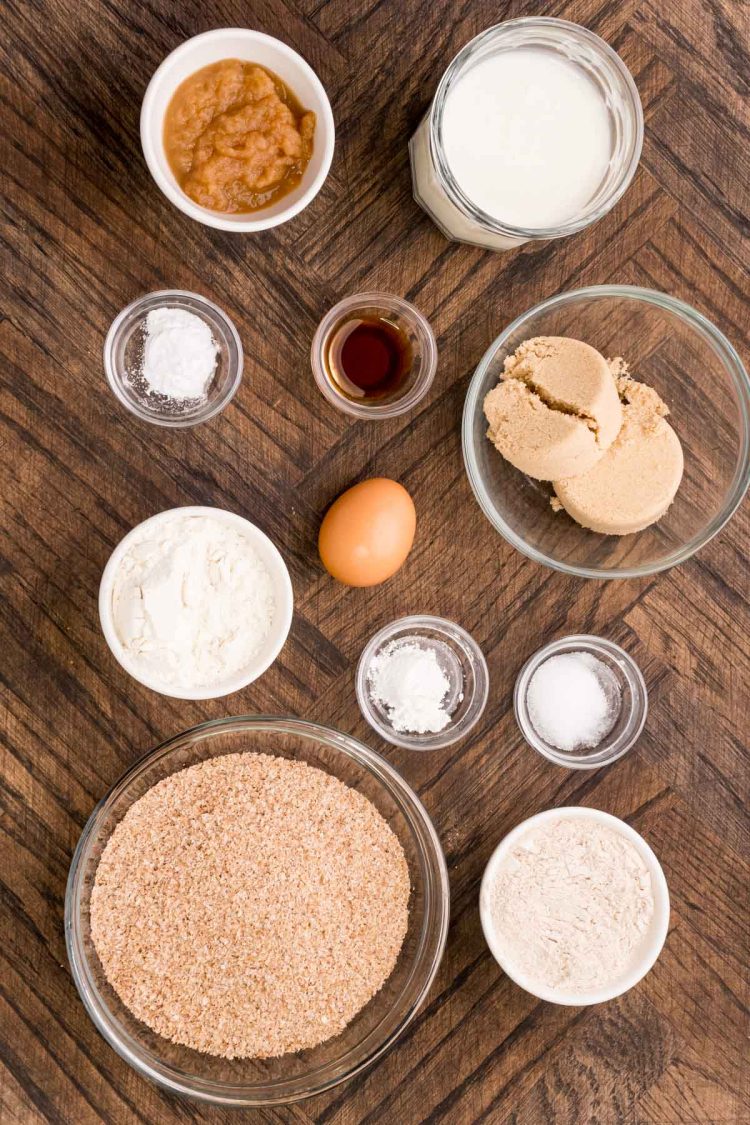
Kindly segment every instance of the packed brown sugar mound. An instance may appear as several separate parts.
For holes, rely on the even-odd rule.
[[[488,436],[501,454],[520,471],[536,479],[552,480],[585,472],[596,464],[617,436],[622,420],[622,410],[612,373],[604,357],[590,345],[572,338],[551,336],[526,339],[505,362],[501,381],[484,399],[484,412],[488,422]]]
[[[627,535],[644,529],[661,519],[672,504],[682,479],[684,465],[683,450],[678,436],[666,419],[670,411],[654,389],[633,379],[625,373],[625,363],[620,359],[611,361],[623,407],[623,420],[620,432],[605,454],[594,467],[582,475],[552,482],[555,491],[554,508],[563,508],[583,527],[608,535]]]
[[[323,771],[279,757],[244,752],[219,757],[178,772],[158,783],[133,805],[110,837],[100,860],[91,897],[91,936],[108,980],[132,1014],[168,1040],[223,1058],[272,1057],[314,1046],[338,1034],[382,987],[395,965],[407,931],[410,884],[406,857],[396,836],[370,800]]]

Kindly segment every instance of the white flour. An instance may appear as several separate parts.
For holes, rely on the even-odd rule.
[[[389,643],[373,660],[368,673],[368,684],[373,699],[385,709],[394,731],[422,734],[439,732],[449,724],[451,717],[444,705],[450,686],[450,681],[440,666],[433,649],[425,647],[414,641],[406,639]]]
[[[504,861],[491,892],[491,920],[506,959],[533,983],[552,989],[577,992],[607,986],[630,968],[655,912],[650,872],[635,846],[616,830],[588,819],[562,818],[546,822],[524,834]]]
[[[146,528],[142,537],[131,544],[114,579],[112,600],[115,631],[126,653],[149,679],[186,690],[217,685],[247,666],[268,635],[274,619],[275,606],[272,579],[249,539],[235,526],[216,517],[179,515]]]
[[[209,326],[201,317],[184,309],[167,307],[153,310],[146,316],[143,362],[141,374],[150,392],[167,396],[174,399],[199,399],[205,396],[215,371],[218,350]]]

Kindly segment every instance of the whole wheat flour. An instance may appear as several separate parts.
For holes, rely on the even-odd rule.
[[[533,984],[570,993],[605,987],[629,969],[649,928],[654,912],[654,899],[649,870],[635,846],[624,835],[606,825],[582,817],[547,821],[524,834],[503,862],[491,893],[491,918],[504,958]]]

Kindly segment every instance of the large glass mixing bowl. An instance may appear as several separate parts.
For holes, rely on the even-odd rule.
[[[65,924],[67,948],[74,980],[88,1013],[105,1039],[137,1071],[170,1091],[218,1104],[240,1106],[274,1105],[317,1094],[358,1073],[382,1055],[392,1045],[414,1017],[435,977],[445,946],[449,916],[449,889],[446,865],[437,834],[423,806],[406,782],[383,758],[346,734],[298,719],[260,716],[225,719],[204,723],[168,741],[142,758],[119,780],[90,816],[73,858],[66,895]],[[328,772],[371,799],[398,837],[407,857],[411,880],[409,927],[396,967],[381,990],[341,1034],[315,1048],[274,1059],[220,1059],[167,1041],[133,1017],[107,982],[90,936],[90,897],[99,858],[113,830],[134,802],[162,778],[208,758],[243,750],[299,759]]]
[[[579,289],[550,298],[517,318],[499,336],[484,355],[468,388],[463,417],[463,450],[467,473],[478,502],[491,523],[513,546],[537,562],[580,577],[607,578],[647,576],[685,561],[724,526],[741,502],[750,482],[750,382],[739,356],[724,335],[701,314],[672,296],[638,287],[609,285]],[[670,421],[684,447],[684,477],[673,504],[659,522],[642,531],[624,536],[606,536],[583,529],[563,512],[556,514],[551,507],[552,485],[529,478],[505,461],[488,439],[483,404],[486,394],[498,383],[505,359],[528,337],[570,336],[588,342],[608,357],[624,357],[634,378],[654,387],[670,408]]]

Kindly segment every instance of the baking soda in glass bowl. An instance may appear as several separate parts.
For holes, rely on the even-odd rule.
[[[358,702],[363,715],[372,728],[386,741],[406,749],[433,750],[448,746],[466,736],[480,719],[488,699],[489,679],[485,658],[473,637],[456,623],[429,615],[414,615],[393,621],[373,636],[364,649],[357,669],[355,685]]]
[[[238,390],[243,373],[243,350],[239,336],[232,322],[219,307],[200,295],[183,291],[158,291],[141,297],[123,310],[111,325],[104,346],[104,367],[110,386],[121,403],[140,419],[162,426],[180,428],[191,426],[207,420],[223,410]]]

